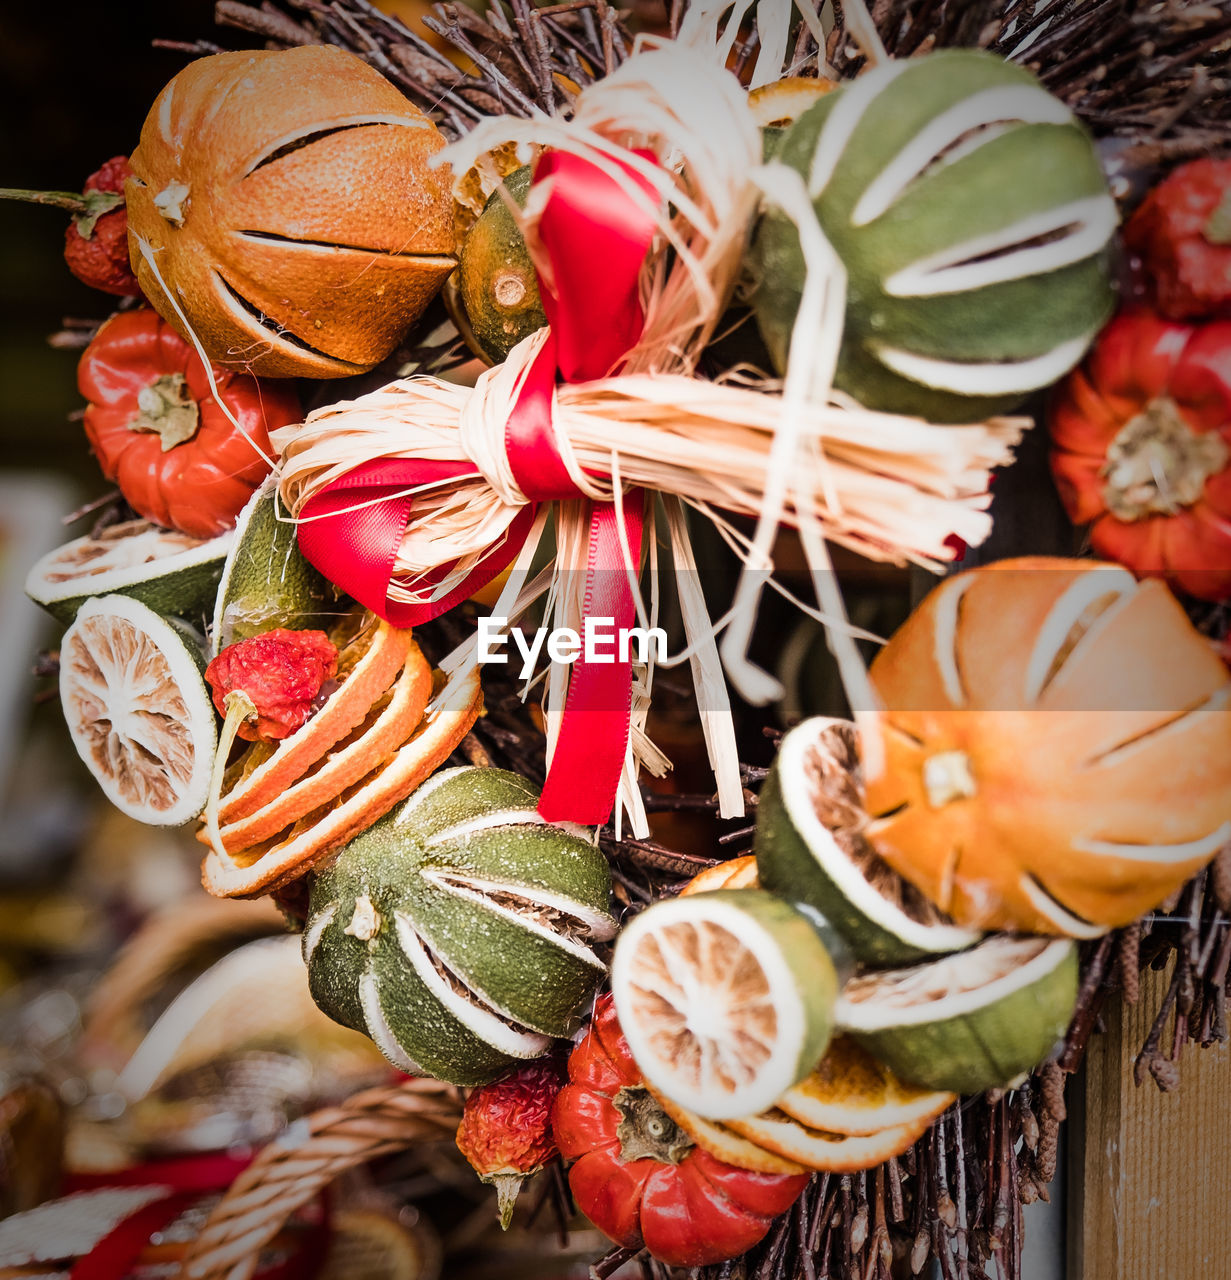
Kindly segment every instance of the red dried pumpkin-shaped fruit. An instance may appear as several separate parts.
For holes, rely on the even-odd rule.
[[[579,1208],[613,1241],[627,1247],[645,1246],[653,1257],[671,1266],[703,1266],[738,1256],[763,1238],[776,1216],[788,1210],[809,1180],[805,1172],[755,1172],[735,1167],[709,1154],[678,1127],[647,1089],[620,1028],[611,996],[597,1000],[592,1028],[569,1058],[569,1081],[555,1100],[553,1127],[560,1154],[574,1162],[569,1173],[570,1188]],[[800,1168],[769,1156],[767,1166]]]
[[[1159,576],[1181,591],[1215,601],[1231,599],[1231,321],[1219,321],[1193,326],[1169,322],[1145,309],[1122,312],[1103,332],[1083,365],[1060,386],[1052,400],[1048,423],[1053,443],[1051,463],[1060,494],[1073,521],[1089,525],[1093,552],[1123,564],[1139,576]]]
[[[1010,560],[952,577],[935,590],[882,650],[870,672],[883,704],[884,769],[867,783],[868,835],[886,861],[962,925],[1087,936],[1129,922],[1161,903],[1216,854],[1231,835],[1231,684],[1225,667],[1160,581],[1137,582],[1123,569],[1095,562],[1038,557]]]
[[[77,366],[79,391],[88,400],[83,426],[103,473],[118,484],[127,502],[146,519],[196,538],[211,538],[234,526],[238,514],[268,474],[273,450],[267,432],[300,420],[301,410],[294,387],[285,383],[263,384],[254,378],[218,369],[211,375],[194,350],[152,310],[144,309],[116,314],[101,327]]]
[[[430,120],[362,59],[326,45],[279,51],[226,52],[192,62],[164,88],[146,119],[126,187],[131,255],[142,289],[160,314],[184,334],[189,325],[216,364],[271,376],[338,377],[362,372],[385,358],[455,266],[449,172],[428,163],[445,141]]]

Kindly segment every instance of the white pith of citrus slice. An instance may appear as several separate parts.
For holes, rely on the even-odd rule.
[[[121,581],[142,581],[141,571],[165,559],[182,556],[207,548],[213,559],[221,559],[221,549],[230,545],[231,534],[221,535],[216,544],[172,530],[164,529],[147,521],[131,521],[109,527],[99,536],[78,538],[43,557],[31,572],[29,583],[45,584],[45,588],[56,588],[68,584],[80,591],[91,579],[109,584],[112,575],[122,575]]]
[[[1027,936],[995,935],[971,950],[908,968],[867,973],[848,982],[837,1001],[836,1016],[842,1028],[855,1032],[926,1025],[982,1010],[1012,996],[1042,979],[1068,957],[1074,944],[1068,939],[1054,940]]]
[[[60,656],[60,692],[65,717],[76,749],[113,805],[132,818],[153,825],[178,825],[198,815],[206,801],[217,732],[215,713],[197,659],[182,634],[146,606],[122,595],[88,599],[63,637]]]
[[[127,594],[169,614],[186,616],[212,596],[219,571],[234,538],[230,530],[213,539],[198,539],[139,519],[112,525],[95,535],[82,536],[46,554],[30,570],[24,586],[28,596],[66,623],[71,622],[78,606],[89,596]]]
[[[649,1084],[675,1102],[712,1120],[755,1114],[765,1109],[799,1078],[808,1017],[797,979],[772,932],[730,900],[735,894],[704,894],[661,902],[632,920],[621,933],[612,966],[611,985],[622,1025],[634,1058]]]

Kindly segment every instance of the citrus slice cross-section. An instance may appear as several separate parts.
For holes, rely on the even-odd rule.
[[[140,602],[118,595],[87,600],[61,640],[60,693],[65,716],[75,747],[113,805],[132,818],[153,825],[178,825],[196,816],[206,803],[217,732],[215,715],[197,655],[182,632]]]
[[[905,1084],[849,1036],[840,1035],[835,1037],[814,1072],[779,1097],[776,1108],[808,1128],[845,1136],[869,1136],[893,1127],[920,1126],[920,1132],[956,1098],[952,1092]]]
[[[231,531],[204,541],[139,519],[112,525],[97,534],[77,538],[42,557],[30,570],[25,585],[26,594],[63,623],[70,623],[86,598],[120,593],[141,601],[158,612],[182,616],[207,607],[215,593],[223,562],[234,539]]]
[[[755,858],[751,855],[744,855],[707,868],[691,879],[680,892],[680,896],[687,896],[724,889],[759,888]]]
[[[932,1089],[969,1093],[1005,1085],[1043,1060],[1065,1033],[1076,1000],[1078,976],[1076,947],[1072,941],[996,934],[968,952],[908,968],[867,973],[848,982],[837,1003],[838,1024],[903,1079]]]
[[[407,661],[391,690],[374,703],[366,718],[326,755],[312,765],[306,773],[251,814],[221,828],[220,837],[226,848],[244,849],[273,836],[305,814],[312,812],[340,795],[379,765],[408,740],[422,719],[432,688],[431,668],[416,643],[412,644]]]
[[[863,804],[856,728],[848,722],[818,717],[803,722],[786,734],[759,800],[755,846],[760,882],[765,888],[818,909],[847,943],[858,960],[875,964],[899,963],[970,947],[981,935],[955,925],[879,856],[864,834],[867,818]]]
[[[696,1144],[726,1163],[754,1172],[795,1172],[804,1169],[845,1174],[867,1169],[903,1152],[919,1139],[937,1116],[957,1098],[952,1092],[916,1090],[895,1080],[886,1068],[874,1062],[850,1039],[838,1037],[815,1072],[781,1097],[777,1105],[758,1115],[713,1122],[660,1097],[662,1108]]]
[[[888,1127],[869,1135],[845,1135],[812,1129],[801,1124],[783,1111],[771,1110],[758,1116],[727,1121],[730,1130],[754,1145],[814,1170],[838,1173],[851,1173],[874,1167],[903,1152],[917,1141],[931,1124],[929,1119],[920,1119],[910,1123]]]
[[[813,1068],[829,1041],[837,982],[834,966],[812,923],[797,909],[761,890],[744,889],[704,893],[655,904],[627,925],[619,938],[612,969],[612,989],[620,1021],[636,1062],[651,1086],[669,1099],[711,1120],[750,1115],[762,1111]]]

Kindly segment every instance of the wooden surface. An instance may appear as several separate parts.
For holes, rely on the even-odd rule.
[[[1165,992],[1167,973],[1143,974],[1140,1002],[1130,1009],[1116,1002],[1107,1009],[1107,1033],[1092,1037],[1084,1071],[1069,1082],[1070,1154],[1066,1280],[1231,1280],[1231,1056],[1226,1045],[1203,1049],[1190,1045],[1182,1052],[1180,1089],[1164,1096],[1149,1077],[1139,1088],[1133,1081],[1133,1058],[1144,1040]]]

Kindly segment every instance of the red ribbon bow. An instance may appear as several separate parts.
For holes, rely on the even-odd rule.
[[[505,446],[513,476],[529,501],[509,525],[507,534],[454,589],[430,603],[404,604],[388,600],[389,581],[415,498],[404,491],[479,474],[471,463],[380,459],[355,468],[319,492],[302,508],[298,536],[302,553],[330,580],[395,626],[413,626],[439,616],[481,588],[513,561],[533,526],[538,503],[583,497],[564,466],[552,429],[553,390],[558,377],[572,384],[609,375],[639,339],[645,322],[639,296],[639,275],[655,231],[655,219],[616,179],[593,162],[565,152],[544,153],[535,169],[535,182],[551,179],[551,188],[537,231],[550,264],[555,291],[540,288],[551,335],[527,375],[505,429]],[[610,817],[627,748],[631,705],[631,662],[586,662],[582,656],[574,666],[555,751],[538,810],[545,819],[596,825]],[[589,531],[584,617],[612,619],[616,630],[633,626],[636,606],[626,572],[626,555],[635,567],[640,558],[644,496],[638,489],[620,497],[627,544],[622,547],[615,503],[593,503]],[[624,164],[625,176],[656,202],[653,186]],[[424,578],[424,586],[440,583],[456,566],[448,563]]]

